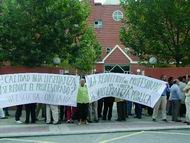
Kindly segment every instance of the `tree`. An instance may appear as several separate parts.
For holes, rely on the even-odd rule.
[[[80,41],[81,41],[79,46],[81,50],[78,53],[77,59],[76,57],[73,62],[75,67],[81,71],[82,72],[86,72],[93,68],[96,60],[99,59],[101,52],[101,47],[98,42],[94,40],[95,38],[95,36],[92,29],[90,27],[85,33],[85,34],[81,36]]]
[[[152,56],[156,56],[160,62],[165,62],[169,63],[171,61],[175,61],[178,67],[181,62],[185,65],[189,64],[190,58],[190,47],[189,49],[190,41],[190,19],[189,15],[190,11],[190,0],[126,0],[121,3],[125,12],[125,18],[124,22],[126,26],[121,29],[121,39],[126,46],[133,48],[136,53],[142,58],[147,58],[147,55]]]
[[[70,61],[74,61],[78,54],[83,48],[79,46],[82,41],[79,39],[88,32],[89,27],[87,24],[87,20],[89,13],[89,5],[85,2],[81,2],[78,0],[10,0],[2,2],[4,3],[1,6],[2,15],[0,18],[0,49],[2,54],[0,55],[1,60],[9,60],[12,64],[16,65],[29,66],[41,66],[44,62],[51,63],[54,56],[58,56],[62,59]],[[89,40],[96,41],[95,37],[91,37],[92,39],[87,39]],[[99,48],[95,47],[93,44],[94,48]]]

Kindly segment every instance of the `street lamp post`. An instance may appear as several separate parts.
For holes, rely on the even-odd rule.
[[[57,56],[53,58],[53,63],[56,67],[61,63],[61,59]]]
[[[154,69],[154,66],[157,62],[157,58],[155,57],[151,57],[149,60],[149,62],[152,66]]]

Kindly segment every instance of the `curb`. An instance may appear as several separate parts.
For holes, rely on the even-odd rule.
[[[0,138],[16,138],[29,137],[48,136],[53,136],[70,135],[80,135],[93,134],[97,134],[114,133],[131,132],[148,131],[154,131],[171,130],[186,130],[190,129],[190,126],[177,126],[175,127],[155,127],[139,128],[134,128],[118,129],[111,129],[107,130],[109,129],[103,130],[92,130],[88,131],[90,130],[82,131],[73,131],[57,132],[59,131],[55,132],[37,132],[26,134],[28,133],[14,134],[16,133],[10,134],[0,135]]]

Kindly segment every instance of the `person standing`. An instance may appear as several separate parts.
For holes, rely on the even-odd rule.
[[[178,119],[180,107],[181,99],[182,99],[181,94],[180,87],[179,89],[178,83],[179,85],[179,80],[177,79],[175,80],[174,80],[173,84],[170,89],[170,95],[169,100],[171,101],[172,115],[172,121],[178,122],[182,121]]]
[[[30,123],[30,115],[31,117],[31,123],[35,123],[36,121],[36,103],[32,103],[30,104],[26,104],[25,106],[26,114],[26,118],[25,123],[28,124]]]
[[[126,106],[126,101],[118,98],[115,99],[115,100],[117,103],[117,114],[118,116],[117,121],[125,121],[126,119],[126,113],[127,113],[126,109],[127,111]]]
[[[115,98],[113,97],[105,97],[104,99],[104,103],[103,116],[103,120],[108,120],[106,119],[111,120],[112,116],[113,103],[114,103]]]
[[[138,103],[134,103],[135,105],[135,117],[133,118],[136,118],[141,119],[142,117],[142,105]]]
[[[98,108],[97,110],[98,106],[98,102],[96,101],[95,101],[89,104],[89,121],[92,122],[98,122],[99,121],[98,118]]]
[[[7,117],[9,116],[9,108],[7,107],[5,108],[3,108],[6,118]]]
[[[21,124],[22,124],[22,120],[21,122],[20,118],[22,115],[22,111],[23,105],[17,105],[16,108],[15,117],[16,123]]]
[[[184,77],[180,77],[178,78],[179,80],[179,87],[181,91],[181,95],[182,99],[181,98],[180,112],[180,117],[184,117],[185,113],[186,113],[185,100],[185,92],[184,94],[183,90],[186,86],[186,82]]]
[[[4,111],[1,107],[0,110],[0,119],[6,119]]]
[[[184,121],[188,124],[186,125],[190,125],[190,80],[186,86],[183,91],[185,92],[185,96],[186,96],[185,100],[186,112],[186,121]]]
[[[170,85],[166,84],[166,87],[164,91],[154,107],[152,118],[153,121],[157,121],[156,120],[160,106],[161,106],[162,118],[163,121],[167,122],[166,108],[167,102],[167,92],[169,92],[169,86]],[[167,78],[164,74],[160,79],[164,81],[167,81]]]
[[[76,107],[69,106],[65,106],[66,120],[67,123],[74,123],[73,118],[74,114],[76,111]]]
[[[102,118],[102,112],[103,106],[104,98],[102,98],[98,100],[98,108],[97,106],[98,110],[98,119]]]
[[[47,104],[46,107],[46,124],[59,124],[59,110],[57,105],[53,105]],[[53,120],[54,121],[51,120],[52,118]]]
[[[80,81],[80,86],[78,90],[77,103],[77,107],[79,119],[79,125],[81,125],[83,123],[88,124],[87,118],[88,114],[89,102],[89,98],[87,88],[85,85],[85,81],[86,80],[82,79]]]

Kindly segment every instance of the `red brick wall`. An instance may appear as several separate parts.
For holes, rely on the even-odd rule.
[[[169,68],[145,68],[145,75],[157,78],[161,78],[159,77],[164,74],[165,75],[168,77],[172,76],[172,77],[176,78],[180,76],[183,76],[190,75],[190,67],[173,67]]]
[[[137,69],[140,69],[141,73],[144,69],[144,66],[137,64],[131,64],[130,67],[130,73],[133,74],[137,74]]]
[[[104,71],[104,64],[96,64],[96,68],[95,66],[96,70],[96,72],[99,73],[103,73]]]

